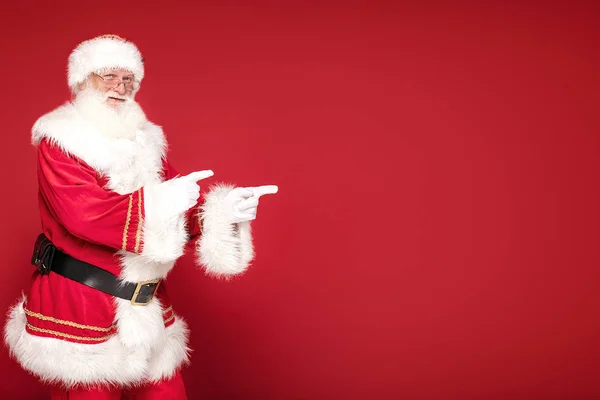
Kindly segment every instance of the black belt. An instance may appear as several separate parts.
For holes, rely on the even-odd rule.
[[[116,276],[100,268],[88,263],[74,258],[56,248],[44,234],[40,234],[35,244],[32,262],[43,275],[53,272],[80,283],[116,297],[131,301],[132,305],[146,305],[152,300],[160,283],[160,279],[135,283],[122,281]]]

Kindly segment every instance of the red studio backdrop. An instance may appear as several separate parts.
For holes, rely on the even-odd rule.
[[[34,149],[30,144],[30,130],[36,118],[67,101],[66,59],[77,43],[99,34],[114,33],[135,41],[145,56],[148,71],[138,98],[149,118],[163,127],[170,142],[170,159],[182,173],[211,168],[216,174],[203,184],[225,181],[241,185],[278,184],[280,193],[263,197],[253,226],[257,258],[246,275],[228,282],[209,278],[193,265],[193,255],[186,255],[169,277],[175,307],[191,326],[192,365],[184,371],[190,399],[600,399],[600,124],[599,120],[600,18],[598,3],[442,2],[389,4],[372,2],[116,2],[44,2],[4,0],[0,8],[2,167],[4,173],[0,238],[2,261],[0,305],[4,311],[28,288],[30,251],[39,229]],[[43,399],[47,390],[10,359],[5,348],[0,353],[1,399]]]

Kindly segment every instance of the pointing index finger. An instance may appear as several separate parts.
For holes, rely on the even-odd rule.
[[[191,180],[196,182],[207,178],[214,175],[214,172],[211,170],[202,170],[204,171],[199,171],[190,173],[190,174],[186,176]]]
[[[263,195],[270,194],[274,194],[278,192],[278,186],[274,185],[265,185],[263,186],[255,187],[251,188],[255,197],[259,197]]]

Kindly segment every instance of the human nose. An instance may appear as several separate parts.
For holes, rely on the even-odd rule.
[[[125,83],[121,81],[118,84],[113,90],[118,93],[118,94],[123,95],[127,92],[126,91]]]

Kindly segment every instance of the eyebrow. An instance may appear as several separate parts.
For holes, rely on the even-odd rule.
[[[119,73],[119,71],[107,71],[102,74],[103,75],[118,75]],[[125,77],[135,77],[135,75],[133,73],[129,72],[122,76]]]

